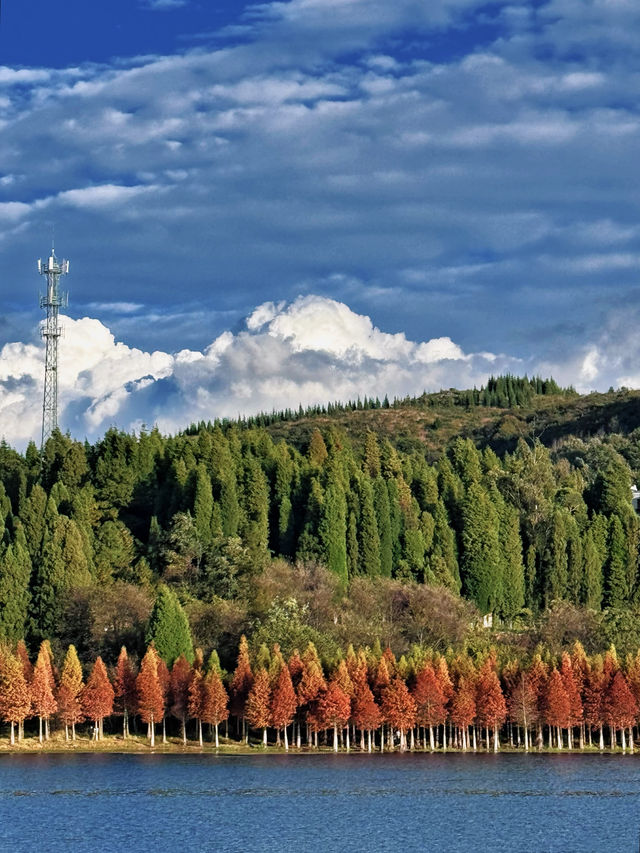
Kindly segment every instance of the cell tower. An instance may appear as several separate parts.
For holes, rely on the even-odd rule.
[[[46,294],[40,296],[40,307],[46,309],[46,319],[42,327],[42,336],[46,342],[44,389],[41,446],[41,450],[57,426],[58,372],[58,340],[64,331],[59,324],[59,308],[68,305],[68,295],[59,291],[59,276],[69,273],[69,264],[67,260],[58,261],[52,246],[51,254],[47,261],[38,260],[38,270],[41,275],[46,276],[47,282]]]

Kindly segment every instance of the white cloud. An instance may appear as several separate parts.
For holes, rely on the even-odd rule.
[[[496,366],[513,367],[518,360],[490,354],[466,354],[448,338],[417,343],[408,340],[404,334],[388,334],[375,327],[369,318],[351,311],[345,304],[319,296],[304,296],[288,304],[265,303],[249,315],[244,330],[219,336],[204,352],[185,350],[178,353],[144,352],[118,341],[99,320],[63,318],[64,335],[60,344],[59,394],[61,426],[79,437],[96,438],[113,423],[126,431],[142,423],[157,424],[165,431],[177,431],[193,421],[330,401],[354,399],[359,395],[401,395],[457,385],[464,386],[481,383]],[[19,446],[38,436],[43,376],[43,347],[12,342],[0,350],[0,421],[5,439]]]

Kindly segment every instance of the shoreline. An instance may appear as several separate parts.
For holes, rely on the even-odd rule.
[[[181,740],[170,738],[167,743],[157,742],[152,748],[144,737],[130,736],[126,741],[120,736],[107,736],[97,743],[83,737],[69,742],[56,736],[41,744],[37,738],[29,738],[13,745],[3,739],[0,743],[0,756],[9,755],[101,754],[168,755],[280,756],[327,755],[379,756],[404,755],[444,756],[448,755],[471,756],[527,755],[566,756],[581,756],[606,755],[629,756],[640,755],[640,749],[634,751],[628,750],[595,747],[580,749],[531,749],[526,751],[522,748],[504,746],[497,752],[480,749],[459,749],[453,748],[432,750],[419,748],[402,750],[398,749],[381,751],[377,749],[370,752],[357,748],[334,750],[331,746],[292,748],[287,750],[274,744],[264,747],[261,742],[249,745],[233,741],[220,744],[218,748],[212,743],[205,743],[202,747],[196,742],[188,742],[185,746]]]

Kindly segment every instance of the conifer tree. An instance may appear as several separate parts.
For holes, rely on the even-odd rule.
[[[219,671],[215,666],[210,668],[205,677],[203,684],[203,696],[201,714],[202,721],[213,726],[215,735],[215,746],[219,749],[219,724],[228,718],[228,696],[221,679]]]
[[[203,739],[202,718],[204,699],[204,675],[200,667],[194,667],[193,675],[189,684],[188,697],[188,713],[190,718],[196,719],[199,744],[203,747]]]
[[[337,479],[331,479],[325,491],[318,530],[319,537],[323,547],[327,567],[339,578],[341,586],[345,590],[348,581],[347,564],[346,521],[346,502],[343,488]]]
[[[194,658],[193,645],[187,617],[174,591],[165,585],[161,585],[150,618],[146,636],[147,645],[153,644],[159,656],[164,660],[167,665],[171,665],[183,653],[190,663]]]
[[[248,643],[244,633],[240,639],[236,668],[229,688],[230,706],[230,712],[237,718],[242,721],[242,729],[243,739],[247,741],[248,735],[245,724],[246,712],[246,705],[253,682],[253,677],[249,655]]]
[[[435,747],[434,728],[444,724],[446,719],[446,698],[431,663],[424,663],[417,672],[413,693],[417,711],[416,721],[420,725],[429,729],[430,750],[434,751]]]
[[[74,645],[72,643],[68,648],[62,667],[57,693],[58,714],[65,727],[65,740],[69,741],[69,727],[71,727],[73,741],[76,736],[75,726],[84,719],[81,698],[84,685],[81,665]]]
[[[474,600],[482,613],[491,613],[501,606],[502,599],[502,586],[500,549],[498,535],[499,529],[495,511],[485,490],[475,483],[470,484],[462,508],[462,552],[461,563],[463,586],[468,596]]]
[[[26,547],[17,541],[4,547],[0,550],[0,638],[14,642],[24,637],[26,633],[27,619],[30,600],[29,583],[31,572],[31,562]]]
[[[321,728],[333,728],[333,751],[338,752],[338,729],[342,729],[348,722],[351,712],[351,705],[350,698],[335,677],[332,677],[319,699],[317,704],[316,717]]]
[[[106,668],[100,656],[95,662],[86,684],[81,694],[82,711],[86,717],[94,721],[94,737],[96,741],[102,739],[104,719],[113,713],[114,691],[107,674]]]
[[[114,688],[114,706],[117,713],[123,715],[123,738],[127,740],[129,733],[129,718],[135,714],[137,707],[136,676],[125,646],[122,646],[119,655],[114,674],[113,684]]]
[[[499,748],[498,731],[506,719],[507,713],[506,704],[497,675],[489,658],[480,670],[476,683],[476,719],[479,725],[487,729],[487,748],[489,748],[489,730],[493,730],[493,748],[496,753]]]
[[[271,683],[268,671],[263,667],[259,667],[255,675],[254,681],[248,696],[246,708],[246,716],[249,723],[253,728],[261,728],[263,732],[263,746],[267,746],[267,730],[271,723]]]
[[[148,727],[148,736],[152,749],[155,745],[155,724],[163,718],[165,705],[162,688],[158,674],[158,658],[154,647],[150,645],[147,650],[142,660],[136,682],[136,690],[138,698],[138,711],[142,720]]]
[[[396,676],[382,692],[381,703],[381,709],[384,719],[395,729],[400,729],[400,748],[402,752],[406,749],[406,731],[412,728],[416,719],[416,703],[402,678]]]
[[[619,516],[613,515],[610,521],[608,547],[608,559],[605,566],[604,585],[604,602],[607,607],[614,607],[622,605],[628,600],[629,594],[626,569],[627,559],[624,530]]]
[[[193,676],[193,672],[189,663],[182,653],[174,662],[171,672],[170,688],[171,702],[171,714],[179,720],[181,724],[183,742],[185,745],[187,741],[186,732],[186,725],[189,707],[189,689]]]
[[[358,566],[360,574],[371,577],[377,577],[381,574],[380,553],[380,541],[374,504],[373,491],[370,479],[365,475],[361,475],[358,482],[359,514],[358,541]]]
[[[193,510],[193,519],[196,530],[201,543],[205,546],[209,545],[213,537],[212,525],[214,504],[211,480],[203,464],[198,464],[196,471],[196,477]]]
[[[48,738],[48,720],[57,711],[57,704],[55,700],[55,683],[47,646],[43,642],[40,647],[36,663],[33,669],[30,687],[30,695],[33,712],[39,717],[39,742],[43,742],[43,722],[44,724],[44,737]]]
[[[12,747],[15,743],[15,725],[18,724],[18,740],[21,741],[21,729],[24,719],[30,714],[31,706],[30,691],[24,675],[21,661],[4,647],[0,652],[0,717],[6,722],[10,722],[10,743]]]
[[[283,660],[279,666],[279,671],[273,685],[270,706],[271,724],[278,730],[283,729],[285,750],[289,750],[287,728],[293,720],[297,707],[297,700],[288,668]]]
[[[380,544],[380,574],[384,577],[391,577],[393,566],[393,546],[391,516],[388,489],[381,476],[377,476],[373,483],[373,493],[374,507]]]

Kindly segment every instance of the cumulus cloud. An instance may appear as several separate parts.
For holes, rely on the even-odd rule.
[[[614,386],[640,387],[639,345],[635,332],[640,314],[612,311],[595,339],[566,342],[563,350],[538,359],[488,351],[466,352],[448,336],[415,342],[402,333],[388,333],[375,326],[370,317],[353,311],[344,303],[318,295],[304,295],[290,302],[267,302],[252,310],[239,330],[222,332],[203,350],[184,349],[174,353],[158,351],[148,352],[116,340],[112,332],[99,320],[62,318],[65,333],[60,345],[60,425],[77,437],[94,440],[112,425],[128,431],[156,424],[164,432],[177,432],[193,422],[245,415],[368,396],[405,396],[452,387],[463,389],[483,385],[489,376],[503,373],[552,375],[563,385],[572,385],[582,392]],[[43,345],[15,342],[0,349],[0,422],[4,439],[21,448],[40,431],[44,360]]]
[[[309,294],[290,303],[265,303],[250,313],[241,331],[221,333],[204,351],[183,350],[176,353],[146,352],[117,341],[107,327],[94,318],[62,319],[65,333],[60,345],[60,424],[74,435],[94,439],[112,424],[126,430],[154,424],[169,432],[185,428],[190,422],[337,400],[345,401],[359,396],[415,394],[454,385],[465,387],[483,382],[495,369],[517,369],[518,359],[488,353],[466,354],[449,337],[415,343],[402,334],[390,334],[375,327],[369,317],[356,313],[343,303]],[[19,446],[38,436],[43,378],[43,346],[11,342],[0,350],[0,420],[5,439]]]

